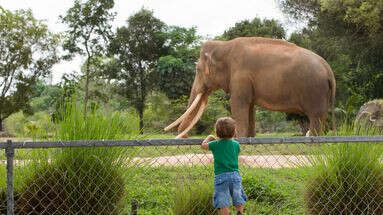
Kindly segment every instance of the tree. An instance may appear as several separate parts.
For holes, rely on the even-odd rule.
[[[164,45],[166,40],[165,32],[166,26],[162,21],[153,16],[153,12],[142,8],[141,10],[127,19],[127,26],[125,26],[118,28],[115,38],[111,41],[110,48],[110,54],[115,57],[119,66],[119,70],[112,70],[110,75],[115,78],[119,86],[118,93],[128,98],[132,105],[138,113],[140,120],[140,124],[141,134],[143,131],[143,115],[145,107],[145,101],[148,93],[153,87],[153,83],[156,83],[152,80],[154,73],[154,68],[158,59],[166,50]]]
[[[30,112],[30,107],[28,102],[31,97],[33,87],[38,79],[42,77],[46,77],[50,72],[53,65],[59,61],[57,54],[57,49],[59,37],[48,31],[47,26],[40,21],[34,18],[30,10],[18,10],[13,13],[0,7],[0,99],[0,132],[2,129],[2,121],[11,114],[20,110]]]
[[[84,70],[85,85],[84,89],[85,93],[84,100],[84,114],[87,115],[87,106],[89,98],[89,84],[93,74],[90,67],[94,63],[94,59],[98,56],[100,56],[105,52],[107,44],[111,37],[111,27],[110,22],[115,18],[115,13],[109,11],[114,7],[114,1],[112,0],[104,1],[106,0],[89,0],[85,2],[81,0],[75,0],[73,7],[69,9],[64,17],[60,16],[63,23],[67,24],[69,28],[66,32],[66,38],[62,47],[70,53],[65,58],[70,59],[77,54],[82,56],[86,56],[86,64]]]
[[[46,111],[50,113],[54,112],[54,103],[55,99],[61,95],[61,90],[60,86],[56,85],[49,85],[45,83],[46,82],[40,80],[35,84],[31,98],[30,103],[33,112]]]
[[[193,27],[188,29],[176,26],[169,27],[166,35],[167,37],[167,55],[160,57],[160,58],[156,66],[156,78],[158,89],[166,94],[167,97],[171,99],[176,99],[189,94],[193,82],[195,71],[195,63],[198,59],[199,55],[199,49],[201,42],[201,37],[196,34],[196,28]]]
[[[256,17],[252,20],[244,20],[236,23],[234,27],[230,27],[229,29],[224,32],[222,36],[218,37],[218,39],[226,40],[230,40],[239,37],[249,37],[253,36],[266,37],[272,38],[281,39],[285,38],[285,31],[281,23],[277,20],[272,19],[270,20],[266,19],[262,20]]]

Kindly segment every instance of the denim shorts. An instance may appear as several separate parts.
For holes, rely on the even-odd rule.
[[[214,178],[214,189],[213,204],[215,208],[223,208],[230,207],[230,197],[232,198],[232,202],[234,206],[243,204],[247,201],[247,197],[243,189],[241,182],[242,180],[239,172],[235,171],[236,172],[228,172],[216,175]]]

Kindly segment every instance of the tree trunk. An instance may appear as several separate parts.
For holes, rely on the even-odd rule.
[[[143,134],[144,121],[143,120],[143,113],[144,111],[142,107],[139,111],[139,124],[140,134]]]
[[[87,113],[87,105],[89,97],[89,69],[90,59],[89,56],[86,64],[86,69],[85,74],[86,78],[85,89],[84,108],[84,116],[86,119]]]
[[[143,118],[143,113],[145,108],[146,90],[146,86],[145,75],[144,77],[145,70],[142,65],[140,61],[139,63],[140,77],[141,87],[140,85],[141,91],[140,106],[139,110],[140,124],[140,134],[143,134],[143,129],[144,125]]]
[[[3,130],[3,120],[0,116],[0,132],[4,131]]]

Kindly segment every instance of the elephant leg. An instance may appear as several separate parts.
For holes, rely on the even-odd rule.
[[[255,105],[251,104],[249,110],[249,126],[248,135],[246,136],[250,137],[254,137],[256,133],[255,131],[255,127],[254,110],[254,106]]]
[[[309,119],[305,116],[303,116],[299,118],[299,125],[301,129],[302,134],[305,135],[305,134],[307,135],[308,130],[309,132]]]
[[[309,135],[306,134],[306,136],[318,136],[319,134],[320,126],[320,122],[319,117],[313,116],[309,116],[310,125],[309,126],[310,130],[309,131]]]
[[[310,126],[310,135],[318,136],[322,134],[324,129],[323,128],[325,127],[327,115],[325,114],[321,115],[323,116],[309,116]]]
[[[250,107],[250,103],[246,103],[242,101],[239,100],[241,99],[233,99],[232,97],[231,102],[231,107],[233,118],[234,118],[236,122],[237,136],[240,137],[247,137],[249,134],[249,119]]]

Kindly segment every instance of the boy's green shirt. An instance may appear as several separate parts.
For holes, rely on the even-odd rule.
[[[209,150],[212,151],[214,159],[214,171],[215,175],[221,174],[221,173],[238,171],[238,157],[240,150],[240,144],[236,141],[232,139],[220,139],[218,140],[212,141],[208,143],[209,147]]]

